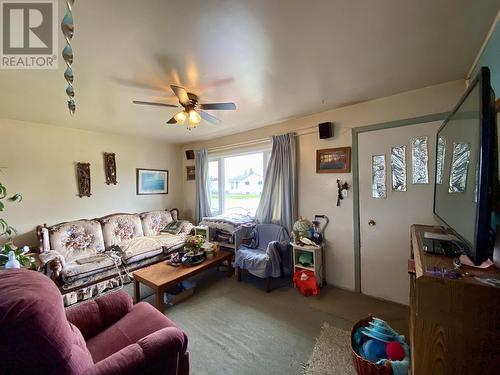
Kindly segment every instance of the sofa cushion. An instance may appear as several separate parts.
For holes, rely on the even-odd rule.
[[[140,238],[135,238],[121,242],[119,245],[123,252],[122,261],[126,264],[128,264],[154,256],[162,253],[163,251],[162,244],[154,238],[150,237],[138,237]]]
[[[66,284],[82,278],[114,268],[117,266],[121,265],[121,259],[117,258],[114,260],[110,257],[104,254],[87,258],[81,258],[76,261],[73,261],[65,264],[62,270],[62,276]]]
[[[107,248],[111,246],[119,244],[123,241],[138,237],[143,237],[143,233],[141,221],[139,215],[135,214],[115,214],[117,215],[112,215],[99,219],[102,225],[102,230],[104,239],[104,243]]]
[[[169,223],[173,220],[171,213],[167,211],[149,211],[151,212],[146,212],[140,215],[142,223],[142,227],[144,236],[149,236],[158,235],[163,228]]]
[[[79,220],[51,226],[47,228],[50,235],[50,245],[51,249],[56,250],[64,257],[66,262],[71,262],[81,258],[93,256],[104,250],[104,245],[103,236],[100,223],[96,220]]]
[[[182,234],[174,235],[166,233],[163,233],[157,236],[152,236],[152,238],[154,238],[161,243],[165,251],[166,252],[170,252],[169,251],[185,244],[186,238],[189,236],[186,234]]]
[[[144,302],[140,302],[132,307],[129,313],[113,325],[87,341],[87,347],[90,352],[95,363],[99,362],[129,345],[135,343],[142,338],[163,328],[172,327],[177,326],[151,305]],[[184,347],[182,352],[185,352],[187,344],[187,336],[180,331],[178,333],[183,335],[184,343]]]
[[[121,242],[119,245],[123,252],[122,261],[126,264],[130,264],[162,253],[183,246],[185,242],[185,237],[177,235],[161,234],[161,235],[137,238],[132,239]]]

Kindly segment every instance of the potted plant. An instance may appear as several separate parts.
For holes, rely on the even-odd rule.
[[[205,238],[203,236],[199,235],[195,235],[187,238],[185,245],[186,250],[191,251],[195,254],[199,254],[200,250],[205,242]]]
[[[28,255],[29,249],[27,246],[18,249],[12,242],[12,236],[17,232],[13,227],[9,225],[5,219],[0,217],[0,237],[3,243],[3,238],[6,237],[6,241],[0,246],[0,266],[4,266],[9,260],[9,254],[11,258],[11,262],[17,260],[21,266],[33,267],[35,263],[34,258]],[[9,197],[8,195],[6,187],[0,182],[0,212],[4,211],[6,201],[13,202],[19,202],[22,200],[22,196],[17,193]]]

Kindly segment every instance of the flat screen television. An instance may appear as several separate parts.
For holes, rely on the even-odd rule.
[[[461,99],[440,127],[437,134],[434,200],[434,213],[440,222],[458,238],[459,247],[476,265],[480,264],[491,256],[494,239],[492,224],[493,193],[498,177],[497,167],[498,163],[495,108],[495,96],[490,84],[490,71],[484,66],[472,81]]]

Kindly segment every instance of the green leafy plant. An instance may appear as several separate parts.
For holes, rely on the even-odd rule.
[[[34,265],[34,258],[26,255],[26,249],[22,248],[17,248],[12,241],[12,237],[17,231],[11,226],[7,222],[4,218],[0,218],[0,238],[7,237],[7,242],[0,246],[0,255],[4,255],[0,259],[0,265],[4,265],[8,259],[8,255],[10,251],[13,251],[16,258],[23,266],[27,265],[32,266]],[[22,202],[22,197],[19,193],[9,196],[6,188],[0,181],[0,212],[4,211],[5,207],[5,202]]]
[[[5,205],[3,200],[14,202],[19,202],[22,200],[22,196],[19,194],[15,194],[9,197],[8,196],[6,187],[0,182],[0,212],[4,211]],[[0,236],[9,236],[9,239],[17,231],[7,223],[5,219],[0,218]]]

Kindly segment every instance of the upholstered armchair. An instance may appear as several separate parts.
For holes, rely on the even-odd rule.
[[[59,290],[49,278],[35,271],[21,270],[0,270],[0,352],[2,356],[0,374],[80,374],[85,375],[98,374],[102,375],[135,374],[178,374],[187,375],[189,370],[186,335],[172,322],[148,303],[139,303],[133,306],[131,298],[124,290],[108,294],[94,300],[84,302],[65,311]]]
[[[242,269],[246,270],[250,273],[258,277],[267,279],[266,286],[266,291],[270,292],[272,278],[277,278],[291,272],[290,246],[289,245],[290,239],[288,233],[284,227],[274,224],[257,224],[252,232],[250,244],[240,246],[235,253],[235,268],[238,281],[241,281]]]

